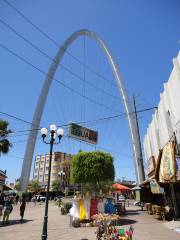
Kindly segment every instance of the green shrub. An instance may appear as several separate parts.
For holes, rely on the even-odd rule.
[[[64,209],[66,209],[69,213],[70,208],[72,207],[72,203],[71,202],[67,202],[63,204]]]

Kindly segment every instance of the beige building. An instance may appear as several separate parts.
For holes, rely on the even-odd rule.
[[[53,181],[55,180],[59,180],[62,184],[63,187],[65,187],[69,186],[70,182],[70,163],[72,159],[72,155],[70,154],[59,152],[54,152],[52,156],[51,176],[50,186],[51,186]],[[36,155],[35,160],[33,176],[33,180],[38,180],[43,189],[44,188],[47,186],[48,175],[49,165],[49,154],[44,154],[46,155]]]
[[[6,173],[6,171],[4,171],[0,170],[0,192],[4,190],[3,189],[5,185],[5,179],[7,178]]]

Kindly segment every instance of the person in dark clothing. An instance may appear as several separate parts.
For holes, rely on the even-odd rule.
[[[16,195],[16,206],[18,203],[19,199],[19,195]]]
[[[40,196],[38,196],[37,200],[40,204],[41,199],[40,201]]]
[[[25,209],[26,207],[26,203],[25,199],[22,199],[22,201],[20,207],[20,214],[21,218],[20,220],[22,223],[24,216]]]
[[[3,214],[3,210],[5,202],[4,201],[4,197],[3,193],[0,193],[0,219]]]
[[[9,218],[9,216],[13,209],[13,207],[9,198],[5,201],[5,208],[3,218],[3,224],[8,224]]]

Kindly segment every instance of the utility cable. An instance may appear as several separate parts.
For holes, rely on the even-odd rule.
[[[55,46],[59,48],[59,47],[70,56],[76,61],[80,64],[83,65],[83,62],[80,60],[66,49],[62,47],[60,47],[59,43],[50,36],[43,30],[35,24],[26,16],[11,3],[9,1],[5,0],[3,1],[8,5],[19,15],[27,22],[32,26],[45,37],[52,42]],[[90,71],[99,77],[103,79],[115,87],[117,87],[116,84],[109,80],[105,77],[99,73],[91,67],[90,66],[86,64],[85,67]]]
[[[59,48],[60,47],[59,43],[55,40],[48,34],[38,26],[34,23],[26,16],[25,15],[22,11],[18,10],[14,5],[7,0],[4,0],[4,2],[20,16],[28,23],[33,27],[46,38],[50,41],[57,47]],[[107,82],[115,87],[117,87],[117,85],[98,72],[95,70],[90,66],[86,64],[84,65],[84,63],[79,59],[71,53],[66,49],[61,46],[61,49],[74,59],[76,61],[80,64],[83,65],[91,72],[98,76],[98,77],[103,79]],[[127,92],[131,92],[130,91],[126,89]]]
[[[65,70],[73,76],[80,80],[82,82],[84,82],[90,86],[94,88],[115,99],[118,99],[119,101],[119,97],[113,95],[106,91],[102,89],[97,87],[97,86],[90,82],[85,80],[85,79],[78,75],[61,63],[59,63],[54,59],[38,47],[33,43],[26,38],[18,32],[12,27],[4,21],[1,18],[0,20],[1,24],[2,24],[11,31],[23,40],[29,45],[39,52],[44,56],[55,63],[59,66]],[[85,69],[85,64],[84,67]]]
[[[13,118],[24,123],[32,125],[37,126],[36,124],[34,124],[31,122],[25,120],[16,116],[3,112],[0,111],[0,114],[5,115],[11,118]],[[40,126],[38,126],[38,127],[39,127]]]
[[[124,113],[120,113],[122,114],[106,117],[105,117],[97,119],[86,121],[74,122],[77,124],[86,124],[99,122],[116,118],[123,117],[127,117],[128,114]],[[10,117],[16,120],[20,121],[24,123],[31,124],[32,126],[32,123],[27,121],[23,119],[8,113],[2,112],[0,112],[0,114],[2,114],[6,116]],[[35,131],[42,129],[40,128],[34,128],[36,129],[21,130],[14,132],[11,134],[24,132]],[[156,107],[152,107],[150,108],[142,109],[137,111],[137,113],[140,113],[148,111],[155,109],[156,109]],[[67,127],[69,126],[69,122],[68,124],[64,124],[57,126],[60,127]],[[130,114],[129,112],[129,115],[132,114],[136,113],[135,112],[131,112]]]
[[[9,154],[6,156],[3,157],[13,158],[20,159],[25,159],[22,157],[9,155]]]
[[[100,106],[111,110],[115,112],[119,112],[118,110],[114,109],[111,108],[103,104],[98,102],[93,99],[88,97],[89,96],[84,96],[78,91],[67,85],[56,78],[53,77],[52,79],[56,82],[63,86],[64,87],[72,92],[73,92],[83,98],[85,97],[87,100],[95,104]],[[29,65],[33,68],[42,73],[43,75],[48,76],[51,78],[52,76],[47,73],[43,70],[33,64],[29,61],[24,58],[13,51],[4,45],[0,43],[0,47],[4,49],[8,52],[16,57],[25,63]]]

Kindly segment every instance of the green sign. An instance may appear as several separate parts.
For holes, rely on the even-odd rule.
[[[71,137],[76,138],[80,140],[88,142],[92,144],[97,144],[98,136],[98,132],[81,126],[77,124],[73,123],[72,122],[69,126],[68,136]]]

